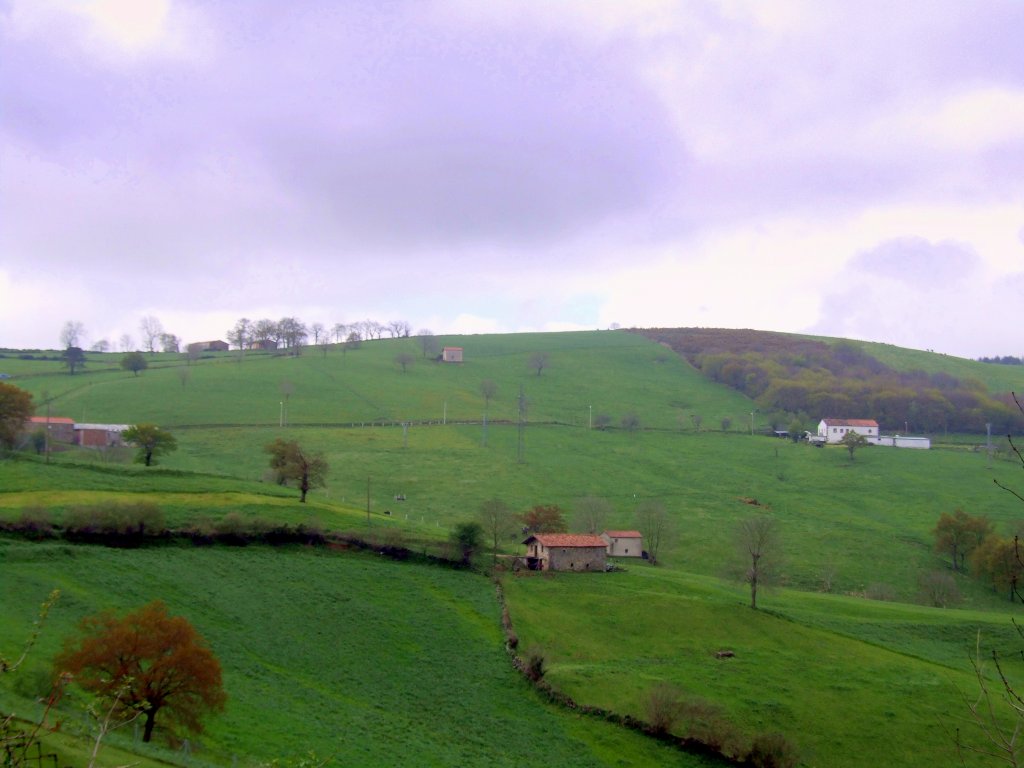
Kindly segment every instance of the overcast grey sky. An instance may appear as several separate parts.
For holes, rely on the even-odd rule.
[[[962,355],[1024,354],[1024,3],[1014,0],[826,1],[469,0],[366,2],[321,0],[0,0],[0,347],[55,347],[67,319],[84,323],[87,344],[139,333],[140,318],[151,314],[186,341],[222,337],[236,319],[294,315],[309,323],[404,320],[443,334],[638,326],[742,327],[846,336]]]

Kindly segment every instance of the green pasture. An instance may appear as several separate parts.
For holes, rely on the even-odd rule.
[[[89,422],[156,422],[172,430],[180,446],[151,469],[126,463],[118,452],[63,451],[0,461],[0,520],[43,508],[57,520],[75,505],[146,500],[159,506],[171,526],[238,515],[436,546],[492,496],[521,511],[537,504],[559,504],[570,518],[579,499],[590,494],[612,502],[611,528],[633,527],[636,505],[653,498],[666,504],[671,526],[658,567],[627,561],[625,573],[505,578],[520,646],[542,645],[550,664],[550,681],[583,702],[642,716],[643,695],[655,681],[668,680],[723,707],[742,735],[781,730],[801,747],[805,766],[927,766],[957,763],[950,737],[965,710],[961,692],[971,690],[969,657],[978,633],[1006,654],[1019,650],[1007,597],[963,575],[955,576],[964,600],[945,611],[917,605],[922,575],[949,568],[944,553],[934,552],[932,530],[941,512],[985,513],[1004,536],[1017,531],[1024,507],[992,481],[1021,489],[1024,475],[1001,437],[995,457],[974,449],[985,437],[958,435],[931,451],[865,447],[854,454],[750,434],[753,406],[744,396],[709,382],[669,350],[625,331],[442,338],[465,349],[464,365],[424,360],[415,339],[377,340],[350,351],[307,349],[301,357],[223,353],[192,362],[158,354],[138,378],[117,368],[117,355],[92,355],[85,373],[69,376],[53,361],[0,360],[19,386],[54,397],[50,413]],[[158,596],[197,622],[229,668],[231,708],[202,742],[214,762],[301,754],[311,747],[345,765],[374,764],[455,764],[497,764],[535,748],[536,765],[689,765],[615,729],[550,710],[506,666],[492,584],[464,573],[298,549],[198,550],[174,547],[132,552],[11,541],[0,541],[0,609],[12,622],[0,622],[0,648],[6,649],[26,630],[34,608],[52,585],[65,591],[49,642],[57,642],[80,616],[102,607],[132,607]],[[727,578],[735,563],[735,526],[746,517],[764,514],[777,518],[781,535],[781,588],[762,596],[763,611],[752,612],[742,587]],[[328,459],[328,484],[299,505],[297,491],[272,483],[263,446],[278,437],[294,439]],[[895,349],[953,376],[977,377],[997,392],[1013,388],[1014,369]],[[507,705],[507,731],[476,727],[474,717],[497,721]],[[499,391],[485,413],[480,383],[492,379]],[[626,413],[637,413],[641,428],[630,432],[617,425]],[[527,364],[537,351],[549,355],[540,377]],[[898,603],[864,600],[880,584]],[[613,428],[591,430],[591,416],[610,414]],[[7,686],[7,699],[21,707],[31,694]],[[416,358],[405,374],[394,360],[403,351]],[[520,536],[509,535],[506,552],[521,552]],[[525,423],[518,425],[520,387],[525,401]],[[713,658],[722,647],[736,651],[734,659]],[[443,673],[458,665],[458,686]],[[497,758],[488,742],[508,743]]]
[[[957,727],[966,739],[981,744],[981,735],[966,719],[965,697],[978,693],[968,665],[980,630],[984,648],[1015,649],[1020,644],[1011,624],[1012,613],[952,611],[780,590],[763,599],[764,610],[751,611],[744,591],[713,579],[637,565],[624,574],[566,574],[547,579],[533,574],[505,579],[513,622],[522,642],[543,649],[550,681],[582,702],[643,716],[647,692],[657,683],[669,680],[689,695],[719,705],[743,742],[762,732],[781,731],[798,745],[804,766],[929,766],[958,764],[953,744]],[[717,658],[723,649],[734,652],[733,658]]]
[[[306,756],[311,750],[334,765],[434,765],[695,766],[704,764],[603,721],[575,716],[545,704],[513,669],[503,649],[493,583],[482,577],[438,567],[396,564],[367,555],[298,549],[163,548],[133,551],[0,542],[0,599],[6,620],[0,623],[0,649],[14,648],[28,634],[35,608],[55,586],[63,592],[27,665],[0,686],[0,705],[34,715],[34,697],[49,679],[49,661],[80,618],[103,609],[125,610],[158,598],[194,624],[221,660],[229,699],[226,711],[209,721],[206,735],[191,741],[191,760],[242,765]],[[187,764],[184,756],[134,743],[129,729],[110,736],[109,745]],[[60,715],[69,734],[85,728],[80,697],[65,698]],[[111,751],[102,765],[118,765],[124,755]]]

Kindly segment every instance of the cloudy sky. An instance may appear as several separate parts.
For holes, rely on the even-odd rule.
[[[87,344],[139,334],[140,318],[153,315],[185,341],[221,337],[237,318],[296,316],[308,323],[403,320],[441,334],[635,326],[740,327],[846,336],[962,355],[1024,354],[1024,6],[1019,0],[750,0],[558,0],[295,0],[0,0],[0,347],[55,347],[65,320],[83,322]]]

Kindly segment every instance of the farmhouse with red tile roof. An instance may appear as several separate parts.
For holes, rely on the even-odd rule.
[[[40,430],[49,432],[49,439],[58,442],[72,443],[74,439],[74,419],[61,417],[32,416],[26,424],[26,431],[33,432]]]
[[[527,565],[532,570],[604,571],[606,563],[606,541],[600,536],[592,534],[540,533],[531,535],[523,542],[527,547]]]
[[[599,535],[605,541],[607,555],[619,557],[642,557],[642,535],[639,531],[631,530],[606,530]]]

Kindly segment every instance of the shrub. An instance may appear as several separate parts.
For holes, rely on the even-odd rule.
[[[885,583],[875,583],[868,586],[865,592],[866,599],[892,602],[896,600],[896,592],[892,585]]]
[[[777,733],[760,734],[754,740],[746,761],[756,768],[795,768],[800,760],[796,747],[783,734]]]
[[[8,526],[11,531],[20,533],[27,538],[34,540],[41,540],[55,537],[54,526],[49,511],[42,507],[29,507],[22,510],[17,520]]]
[[[673,730],[682,712],[682,691],[674,684],[664,681],[659,681],[647,693],[645,705],[648,723],[655,734],[667,734]]]
[[[527,652],[525,672],[528,678],[535,682],[540,681],[543,677],[545,673],[545,661],[543,649],[537,646],[532,646]]]

